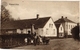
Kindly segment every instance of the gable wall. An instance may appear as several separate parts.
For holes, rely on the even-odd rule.
[[[57,35],[57,30],[55,25],[52,19],[50,18],[46,24],[43,29],[43,36],[56,37]],[[52,26],[49,25],[52,24]]]
[[[63,37],[64,35],[64,29],[62,23],[59,28],[59,37]]]
[[[64,32],[64,27],[63,29],[62,23],[59,28],[59,32],[62,33]],[[62,29],[62,30],[61,31],[61,29]]]

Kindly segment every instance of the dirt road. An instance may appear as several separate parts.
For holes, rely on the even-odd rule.
[[[80,50],[80,42],[76,41],[73,40],[75,39],[69,38],[65,39],[54,39],[50,40],[50,44],[48,45],[36,45],[38,46],[31,45],[23,46],[12,48],[13,49],[18,49],[31,50]]]

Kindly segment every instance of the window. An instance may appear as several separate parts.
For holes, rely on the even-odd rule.
[[[49,28],[45,29],[48,30],[48,29]]]
[[[46,30],[46,34],[48,34],[48,27]]]
[[[71,30],[73,28],[71,24]]]
[[[13,31],[8,31],[8,33],[13,33]]]
[[[68,28],[71,29],[71,25],[69,25]]]
[[[49,24],[49,27],[52,28],[53,26],[53,24]]]
[[[61,26],[61,30],[62,32],[62,28]]]
[[[55,29],[53,29],[53,33],[55,34]]]

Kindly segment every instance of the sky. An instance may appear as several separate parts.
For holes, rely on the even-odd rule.
[[[21,19],[25,19],[36,18],[36,14],[39,14],[40,19],[42,17],[47,17],[51,16],[55,22],[57,20],[60,18],[62,17],[60,16],[66,17],[71,20],[75,22],[78,22],[79,20],[79,2],[77,1],[72,2],[74,1],[34,1],[20,0],[2,0],[2,2],[1,2],[6,8],[7,9],[8,9],[12,17],[16,19],[20,18]]]

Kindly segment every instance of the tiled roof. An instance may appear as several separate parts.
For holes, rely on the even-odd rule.
[[[55,24],[56,28],[59,28],[61,24]]]
[[[64,19],[63,17],[54,22],[55,23],[60,23],[67,22],[76,23],[70,20],[66,17]]]
[[[19,29],[22,28],[20,29],[25,28],[31,28],[31,25],[34,24],[35,28],[43,28],[44,26],[50,18],[51,17],[46,17],[37,19],[36,18],[32,19],[18,20],[14,21],[6,22],[2,24],[1,25],[1,29]]]

